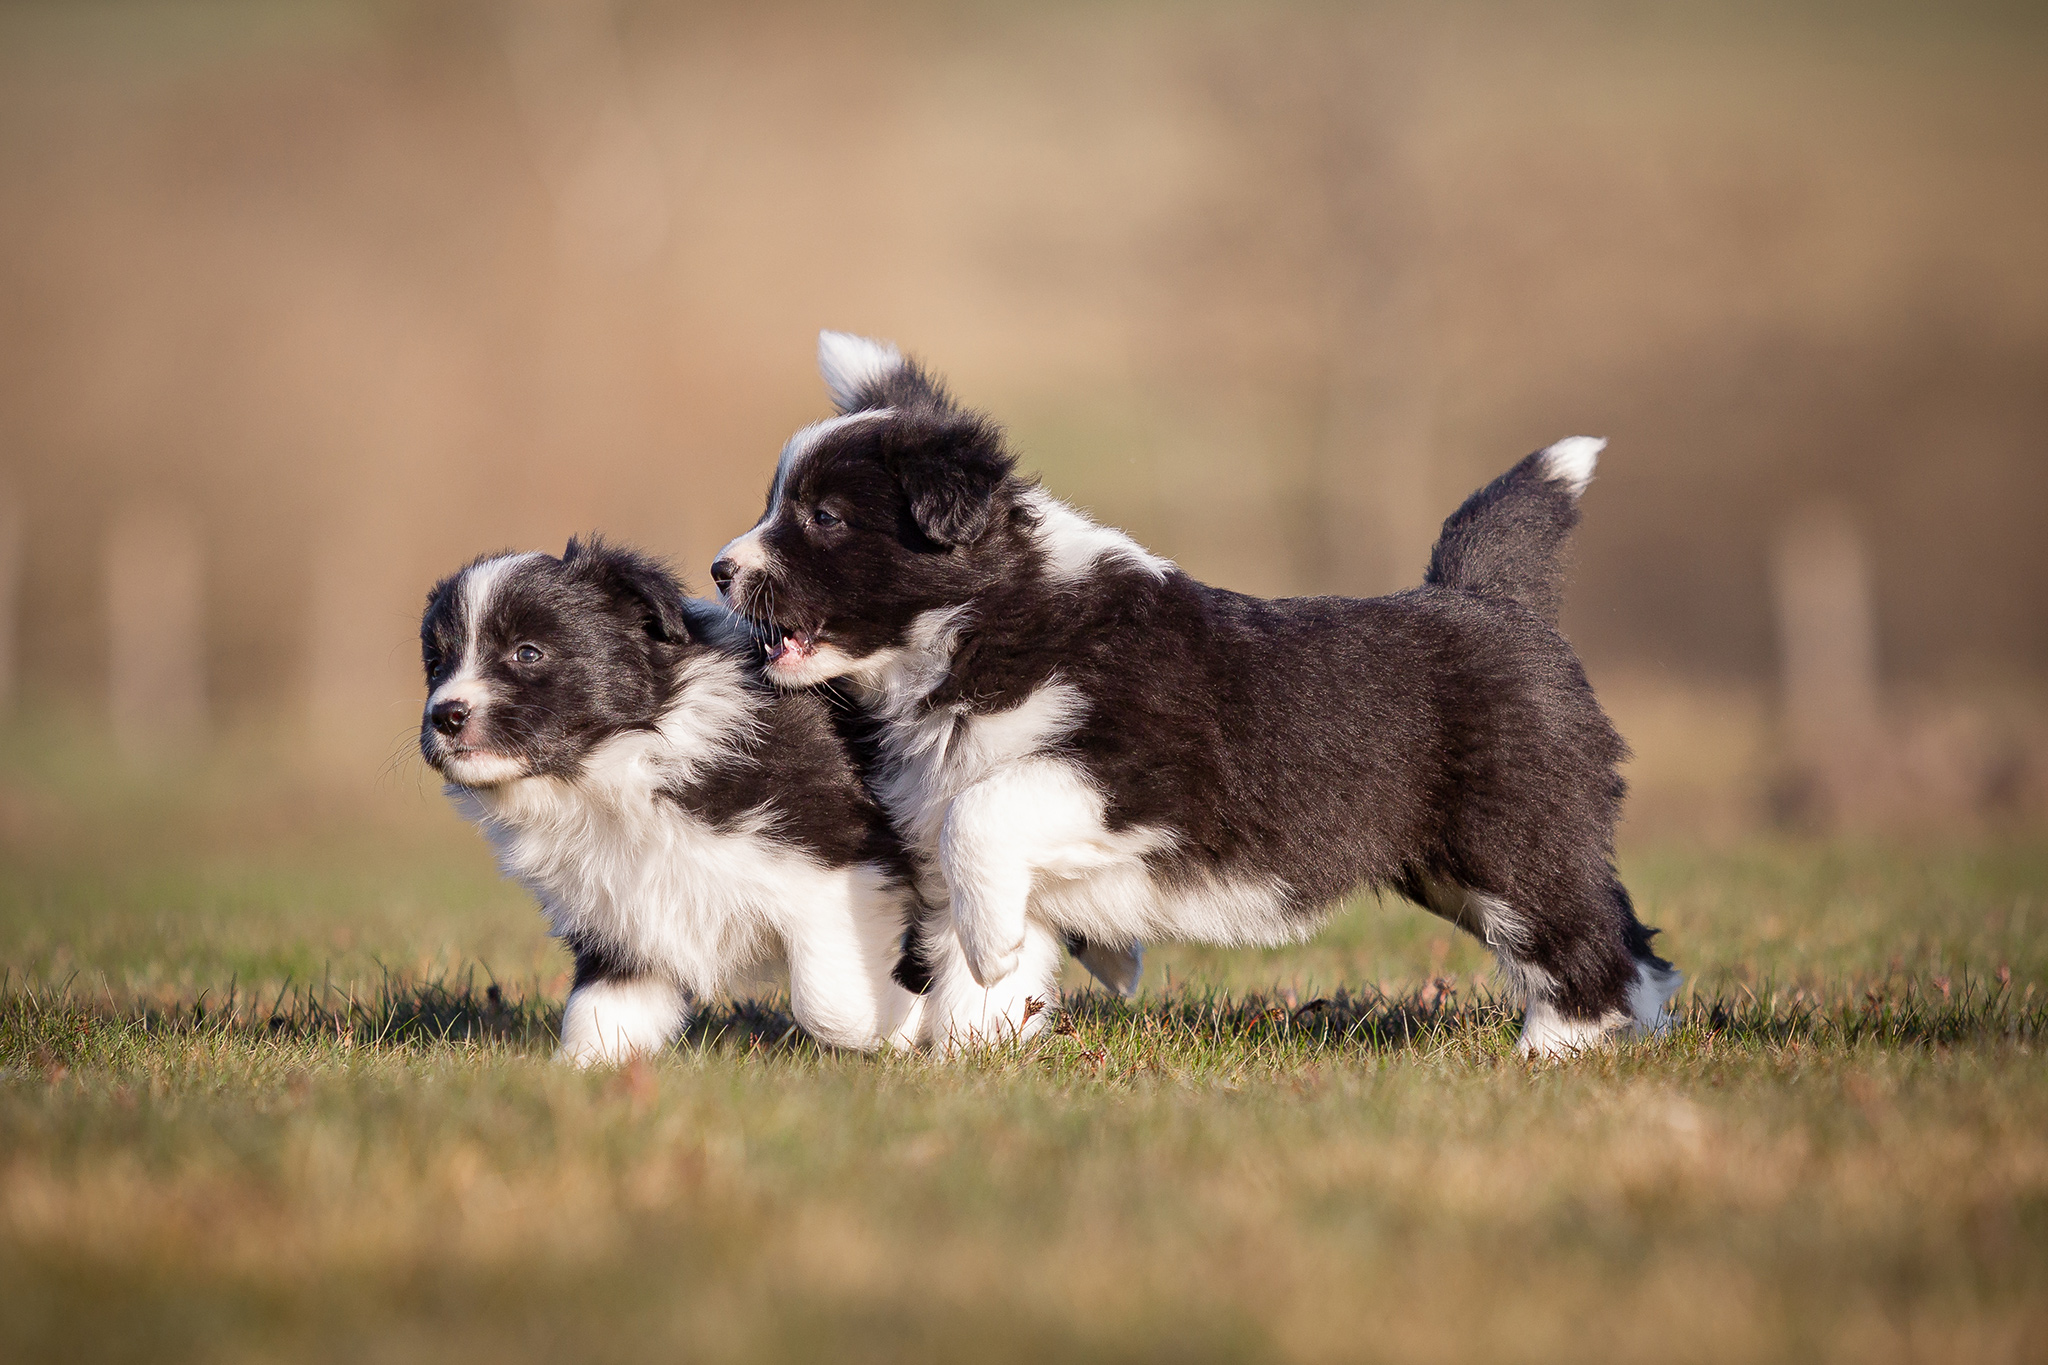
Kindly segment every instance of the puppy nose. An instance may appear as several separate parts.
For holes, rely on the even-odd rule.
[[[429,717],[434,728],[442,735],[452,737],[460,733],[472,712],[471,706],[464,700],[451,698],[435,704],[430,710]]]
[[[727,590],[738,569],[738,565],[730,557],[721,557],[712,564],[710,571],[714,583],[721,592]]]

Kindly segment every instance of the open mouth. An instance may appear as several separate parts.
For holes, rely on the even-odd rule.
[[[812,658],[819,648],[822,632],[812,629],[789,629],[772,622],[752,622],[755,637],[764,652],[766,662],[769,667],[798,665]]]

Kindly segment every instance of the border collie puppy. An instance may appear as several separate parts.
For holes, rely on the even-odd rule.
[[[576,961],[558,1057],[580,1065],[617,1062],[664,1047],[684,1030],[694,1005],[750,964],[779,956],[787,962],[794,1016],[819,1041],[862,1049],[917,1042],[923,1001],[892,978],[915,905],[901,848],[853,768],[824,703],[811,694],[778,692],[761,680],[755,643],[716,603],[692,601],[657,561],[595,539],[571,540],[560,559],[537,553],[485,556],[438,584],[429,596],[420,634],[428,688],[419,746],[461,812],[482,827],[506,873],[530,889]]]
[[[1447,520],[1422,586],[1386,597],[1263,600],[1207,586],[1019,477],[996,424],[955,404],[938,381],[885,345],[830,332],[821,337],[820,366],[841,415],[800,431],[784,448],[763,518],[724,549],[711,572],[728,603],[766,629],[769,678],[789,688],[839,681],[877,722],[880,761],[873,785],[917,859],[928,899],[952,911],[921,935],[933,985],[927,1027],[939,1041],[1029,1031],[1032,1000],[1048,1001],[1063,936],[1114,946],[1163,938],[1270,944],[1305,936],[1356,887],[1389,887],[1484,940],[1525,1005],[1524,1053],[1567,1053],[1624,1032],[1660,1030],[1680,977],[1655,953],[1611,864],[1625,750],[1557,626],[1563,550],[1603,442],[1574,437],[1526,457]]]

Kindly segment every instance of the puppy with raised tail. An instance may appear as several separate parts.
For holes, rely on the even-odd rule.
[[[620,1062],[664,1047],[685,1029],[694,1006],[754,963],[784,959],[797,1022],[823,1043],[862,1049],[919,1042],[923,1000],[894,978],[915,904],[901,847],[855,771],[823,701],[766,685],[753,641],[717,603],[693,601],[657,561],[594,539],[570,542],[560,559],[542,553],[488,555],[439,583],[429,596],[420,634],[428,689],[419,746],[460,810],[483,829],[505,872],[531,890],[576,962],[558,1056],[577,1065]]]
[[[1526,1005],[1521,1050],[1550,1055],[1661,1027],[1679,975],[1655,952],[1612,865],[1624,749],[1557,626],[1561,557],[1602,442],[1572,437],[1524,459],[1450,516],[1420,587],[1382,598],[1257,599],[1205,585],[1018,476],[1000,429],[888,345],[827,332],[819,362],[840,415],[798,432],[784,447],[762,519],[725,548],[711,571],[723,595],[769,642],[768,677],[789,689],[833,682],[866,709],[879,734],[872,783],[914,856],[928,901],[951,910],[922,927],[932,1037],[944,1043],[1029,1033],[1043,1018],[1029,1002],[1050,1001],[1063,938],[1116,948],[1162,937],[1265,944],[1304,937],[1356,887],[1389,887],[1484,940]]]

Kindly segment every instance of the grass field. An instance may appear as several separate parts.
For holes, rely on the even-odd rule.
[[[197,783],[132,780],[53,741],[17,734],[0,762],[0,1359],[803,1359],[2040,1360],[2048,1347],[2048,837],[2016,835],[1935,846],[1662,843],[1628,849],[1623,871],[1690,982],[1670,1039],[1557,1066],[1515,1060],[1513,1016],[1488,1000],[1483,957],[1420,911],[1362,901],[1310,946],[1255,952],[1162,948],[1134,1006],[1082,992],[1042,1044],[952,1064],[822,1054],[794,1035],[772,992],[713,1010],[671,1055],[621,1073],[573,1075],[546,1060],[565,967],[520,894],[497,881],[478,841],[408,776],[368,796],[326,796],[274,774],[262,749],[228,754]]]

